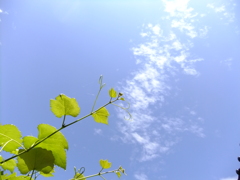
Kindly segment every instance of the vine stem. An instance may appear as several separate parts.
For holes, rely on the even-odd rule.
[[[30,179],[32,179],[35,169],[34,171],[33,169]]]
[[[106,107],[106,106],[115,102],[120,99],[118,98],[114,100],[107,103],[96,110],[95,111],[88,114],[68,124],[63,126],[52,133],[44,138],[38,141],[29,148],[16,155],[13,156],[0,162],[0,164],[2,164],[6,162],[23,154],[27,152],[35,147],[41,143],[55,134],[63,129],[64,129],[69,126],[74,124],[90,116],[96,112],[104,107]]]
[[[94,110],[94,108],[96,104],[97,100],[102,89],[105,85],[106,84],[102,84],[102,82],[103,76],[101,75],[99,79],[99,81],[100,87],[97,95],[94,101],[94,103],[92,107],[91,114]],[[110,101],[111,101],[111,100],[110,99]]]
[[[64,115],[63,122],[62,123],[62,127],[66,125],[65,124],[66,115]]]
[[[102,175],[110,173],[114,173],[120,170],[118,169],[110,171],[109,171],[95,174],[84,177],[79,178],[75,179],[70,179],[73,180],[81,180],[93,177],[97,176],[101,176],[102,178]]]

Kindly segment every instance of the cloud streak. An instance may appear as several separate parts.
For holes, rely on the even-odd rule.
[[[224,3],[220,4],[212,3],[208,3],[207,6],[207,8],[214,10],[213,11],[219,15],[220,15],[219,18],[227,23],[231,23],[235,21],[234,7],[237,5],[233,3],[233,6],[232,3]],[[231,4],[231,8],[229,7],[230,5],[228,4]],[[226,10],[229,9],[231,10]]]
[[[134,177],[138,180],[148,180],[148,177],[143,173],[137,173],[139,174],[135,174]]]
[[[183,104],[182,109],[173,109],[170,116],[164,112],[164,106],[166,106],[169,96],[173,96],[173,81],[177,81],[180,74],[190,75],[197,78],[200,74],[196,68],[197,63],[204,60],[201,58],[197,58],[190,53],[191,50],[194,46],[194,40],[198,38],[206,38],[210,27],[200,22],[208,14],[196,12],[193,7],[189,7],[189,0],[173,0],[175,1],[162,0],[166,16],[161,18],[166,29],[159,24],[144,24],[140,35],[144,41],[131,49],[136,59],[137,68],[131,75],[121,86],[121,90],[127,97],[131,105],[131,112],[133,119],[131,122],[124,120],[118,124],[119,130],[123,135],[121,138],[125,143],[132,143],[136,145],[138,154],[136,157],[139,161],[146,161],[154,159],[160,156],[164,153],[168,153],[172,146],[181,140],[180,133],[191,133],[201,137],[205,137],[204,130],[202,127],[203,120],[194,109],[187,107]],[[216,6],[212,4],[206,4],[206,9],[214,9],[215,13],[227,13],[226,5]],[[123,119],[122,112],[117,115]],[[180,111],[180,114],[174,114],[174,111]]]
[[[197,31],[195,26],[191,21],[201,16],[192,9],[188,7],[188,0],[180,1],[169,1],[163,0],[165,7],[165,11],[169,14],[164,19],[168,21],[171,28],[168,34],[166,34],[160,24],[150,24],[144,25],[144,29],[141,35],[145,42],[131,49],[136,58],[136,63],[139,69],[132,73],[132,77],[127,80],[121,88],[124,93],[130,102],[133,121],[131,122],[125,120],[119,123],[119,129],[123,135],[123,142],[133,143],[140,147],[138,161],[144,161],[151,160],[159,156],[163,153],[167,153],[172,146],[180,140],[177,137],[179,133],[188,132],[195,134],[200,137],[204,137],[203,129],[199,126],[201,117],[197,117],[196,112],[191,110],[188,114],[188,116],[172,117],[159,113],[167,98],[170,94],[172,88],[169,84],[168,79],[175,76],[181,71],[187,75],[198,76],[199,72],[195,68],[195,64],[203,59],[199,58],[192,58],[189,51],[193,46],[192,39],[206,35],[208,30],[207,26],[202,27]],[[179,31],[188,38],[184,41],[177,35]],[[119,117],[123,118],[120,112]],[[134,178],[141,179],[139,176]]]
[[[219,180],[236,180],[238,178],[236,177],[230,177],[226,178],[222,178]]]

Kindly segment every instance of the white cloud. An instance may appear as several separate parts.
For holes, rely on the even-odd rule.
[[[225,8],[225,7],[226,6],[222,5],[218,7],[217,7],[212,3],[208,4],[207,3],[207,7],[212,9],[216,12],[222,12],[226,11]]]
[[[160,36],[161,34],[161,30],[159,25],[154,25],[156,26],[152,27],[152,30],[154,34]]]
[[[186,34],[192,38],[198,37],[197,36],[197,31],[196,33],[195,29],[193,25],[190,24],[192,23],[188,23],[183,19],[179,19],[181,20],[174,20],[172,21],[172,25],[170,25],[174,28],[178,28],[181,32],[182,31],[186,30],[187,32]]]
[[[219,180],[237,180],[238,177],[236,176],[234,177],[222,178]]]
[[[135,173],[134,177],[138,180],[148,180],[148,177],[143,173]]]
[[[219,62],[225,66],[227,66],[229,70],[231,69],[232,65],[233,61],[232,63],[233,59],[231,58],[227,58],[229,59],[226,59],[222,61]]]
[[[173,1],[163,0],[163,2],[165,6],[165,11],[169,13],[172,16],[177,16],[175,15],[179,12],[184,12],[185,10],[185,13],[187,9],[187,5],[189,1],[190,0],[175,0]]]
[[[156,142],[151,142],[150,138],[145,135],[146,136],[141,136],[141,135],[135,132],[133,134],[132,132],[132,137],[135,138],[135,139],[138,143],[143,145],[142,157],[138,160],[143,161],[150,160],[158,156],[159,144]]]
[[[208,26],[204,26],[204,27],[199,29],[199,36],[202,38],[206,36],[209,30],[209,27]]]
[[[194,25],[192,24],[195,20],[197,16],[201,16],[203,14],[193,13],[194,9],[190,7],[188,7],[188,4],[189,0],[176,0],[172,1],[164,0],[163,1],[165,7],[165,11],[169,13],[169,17],[168,15],[166,19],[172,19],[171,22],[171,27],[179,29],[181,32],[185,32],[186,35],[192,38],[196,38],[198,35],[198,31],[196,30]]]
[[[207,7],[211,9],[216,13],[221,14],[220,19],[221,20],[227,20],[228,23],[233,22],[235,19],[235,14],[233,10],[236,5],[236,4],[229,3],[228,5],[227,3],[225,4],[217,5],[213,3],[209,3],[208,5],[207,3]]]
[[[6,11],[2,11],[4,10],[0,9],[0,13],[4,14],[8,14],[8,12]]]
[[[94,134],[97,135],[101,135],[102,134],[102,130],[100,129],[95,128],[94,130]]]
[[[160,24],[154,25],[150,23],[144,26],[143,30],[140,34],[146,41],[131,49],[134,53],[139,68],[132,74],[131,78],[127,79],[121,88],[131,105],[131,113],[134,121],[128,121],[124,120],[119,123],[119,129],[122,133],[121,139],[125,142],[135,144],[139,154],[135,157],[140,161],[144,161],[151,160],[159,156],[163,153],[167,153],[172,146],[179,141],[179,133],[193,133],[200,137],[204,137],[203,128],[200,127],[199,123],[202,123],[202,118],[197,116],[197,112],[189,108],[187,112],[183,109],[181,110],[188,114],[180,117],[161,114],[161,108],[165,101],[171,91],[171,87],[168,82],[169,77],[175,77],[175,74],[181,72],[188,75],[196,76],[199,74],[195,67],[196,63],[202,59],[191,58],[190,50],[193,46],[192,39],[206,36],[209,28],[206,26],[196,28],[194,23],[196,18],[198,18],[198,13],[195,13],[193,8],[188,7],[188,0],[179,0],[171,1],[163,0],[165,7],[165,11],[169,13],[168,20],[171,28],[167,34],[162,29]],[[184,40],[178,37],[179,31],[185,36]],[[143,176],[137,176],[137,178],[146,178]],[[123,118],[121,112],[118,117]]]

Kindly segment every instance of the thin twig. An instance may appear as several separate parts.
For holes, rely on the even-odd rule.
[[[63,129],[64,129],[69,126],[74,124],[90,116],[99,110],[108,105],[118,100],[117,98],[116,100],[115,100],[111,102],[109,102],[99,108],[93,112],[92,112],[87,115],[86,115],[79,119],[75,120],[75,121],[68,124],[58,129],[49,135],[42,139],[38,141],[33,145],[30,148],[26,149],[20,153],[11,157],[0,162],[0,164],[1,164],[8,161],[25,153],[32,149],[41,143],[55,134]]]

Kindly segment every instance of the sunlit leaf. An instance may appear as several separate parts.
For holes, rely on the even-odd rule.
[[[79,180],[77,179],[85,180],[87,179],[83,177],[86,177],[82,174],[78,173],[76,173],[74,177],[74,180]],[[81,179],[82,178],[84,179]]]
[[[119,179],[121,177],[121,173],[117,171],[116,174],[118,177]]]
[[[59,118],[65,115],[69,115],[74,117],[78,116],[80,112],[80,108],[75,98],[71,98],[63,94],[61,94],[54,99],[56,100],[51,99],[50,102],[51,111]]]
[[[0,146],[4,146],[3,150],[12,153],[10,152],[14,151],[21,146],[22,141],[21,137],[22,137],[21,133],[15,125],[8,124],[4,125],[1,125],[0,123]]]
[[[19,149],[17,149],[13,151],[10,153],[17,155],[18,155]]]
[[[26,174],[32,170],[42,171],[42,172],[46,173],[50,173],[52,170],[54,166],[54,158],[52,152],[48,150],[38,147],[36,148],[34,148],[27,152],[17,157],[18,161],[17,165],[19,170],[22,174]],[[25,150],[21,149],[20,148],[19,153],[20,153]]]
[[[26,149],[30,148],[38,139],[38,138],[31,136],[25,136],[23,139],[23,144]]]
[[[109,91],[109,96],[112,98],[116,98],[117,97],[117,93],[112,87]]]
[[[100,165],[103,169],[107,169],[111,167],[111,163],[109,162],[107,161],[109,160],[102,160],[102,159],[98,162],[100,162]]]
[[[6,173],[2,175],[1,176],[2,180],[12,180],[12,178],[16,177],[16,173],[16,172],[9,175]]]
[[[31,177],[29,176],[18,176],[16,177],[14,177],[6,180],[31,180]],[[32,180],[33,180],[33,179],[32,178]]]
[[[125,99],[123,97],[118,100],[120,100],[124,101]]]
[[[92,116],[97,123],[101,123],[108,124],[108,116],[110,115],[106,108],[104,107],[100,109],[99,110],[92,114]]]
[[[2,175],[2,180],[31,180],[31,178],[32,177],[23,175],[19,176],[16,176],[16,173],[8,175],[6,174]]]
[[[16,167],[16,163],[15,159],[12,159],[8,161],[1,164],[0,165],[4,170],[8,170],[13,173],[14,168]],[[0,161],[1,161],[5,160],[1,157],[3,156],[0,156]]]
[[[46,149],[52,151],[55,161],[54,163],[58,166],[64,169],[66,169],[66,153],[65,149],[68,149],[68,143],[66,139],[62,133],[61,132],[57,132],[57,133],[53,135],[38,145],[37,147],[41,147],[44,149]],[[47,124],[40,124],[38,127],[39,135],[38,133],[38,138],[39,140],[43,139],[51,134],[57,130],[56,128]]]
[[[45,177],[52,177],[55,176],[51,173],[48,173],[46,174],[42,172],[40,172],[41,175]]]
[[[41,175],[45,177],[53,177],[54,176],[53,173],[55,172],[54,169],[54,167],[51,172],[47,173],[40,172]]]

